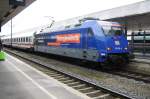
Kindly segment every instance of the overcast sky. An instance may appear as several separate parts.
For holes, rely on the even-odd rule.
[[[87,14],[95,12],[100,11],[117,7],[130,4],[141,1],[144,1],[142,0],[37,0],[27,8],[19,14],[13,19],[13,32],[16,32],[28,29],[34,27],[49,23],[50,23],[51,18],[47,16],[51,16],[54,17],[55,20],[58,21],[70,18]],[[9,22],[3,26],[1,35],[10,33],[10,22]]]

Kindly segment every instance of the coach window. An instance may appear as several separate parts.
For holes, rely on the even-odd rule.
[[[88,37],[93,37],[94,35],[94,34],[91,28],[89,28],[88,31]]]
[[[30,37],[26,38],[28,39],[28,43],[30,38]]]
[[[28,37],[28,42],[31,42],[29,41],[30,37]]]
[[[29,36],[29,42],[31,42],[31,38]]]
[[[25,42],[25,36],[23,39],[23,42]]]
[[[26,37],[26,42],[28,42],[28,37]]]
[[[28,37],[28,42],[30,42],[30,37]]]

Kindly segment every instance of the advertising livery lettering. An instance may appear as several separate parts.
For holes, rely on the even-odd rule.
[[[61,44],[68,43],[80,43],[80,33],[75,33],[73,34],[60,34],[56,35],[55,39],[56,38],[57,39],[53,42],[48,42],[47,45],[50,46],[60,46]]]

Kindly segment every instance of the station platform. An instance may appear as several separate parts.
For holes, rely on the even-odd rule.
[[[7,57],[5,61],[0,61],[0,99],[92,99],[87,96],[77,91],[72,88],[67,86],[52,78],[39,71],[22,61],[8,54],[6,54],[6,58]]]

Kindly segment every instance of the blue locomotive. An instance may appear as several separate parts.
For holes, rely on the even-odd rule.
[[[123,28],[120,24],[116,22],[112,22],[96,20],[84,20],[80,23],[70,27],[68,25],[66,28],[62,29],[57,29],[44,32],[44,31],[34,35],[34,51],[53,54],[70,57],[84,60],[97,62],[104,63],[106,63],[105,62],[114,64],[127,63],[129,60],[129,55],[128,42],[124,34]]]

